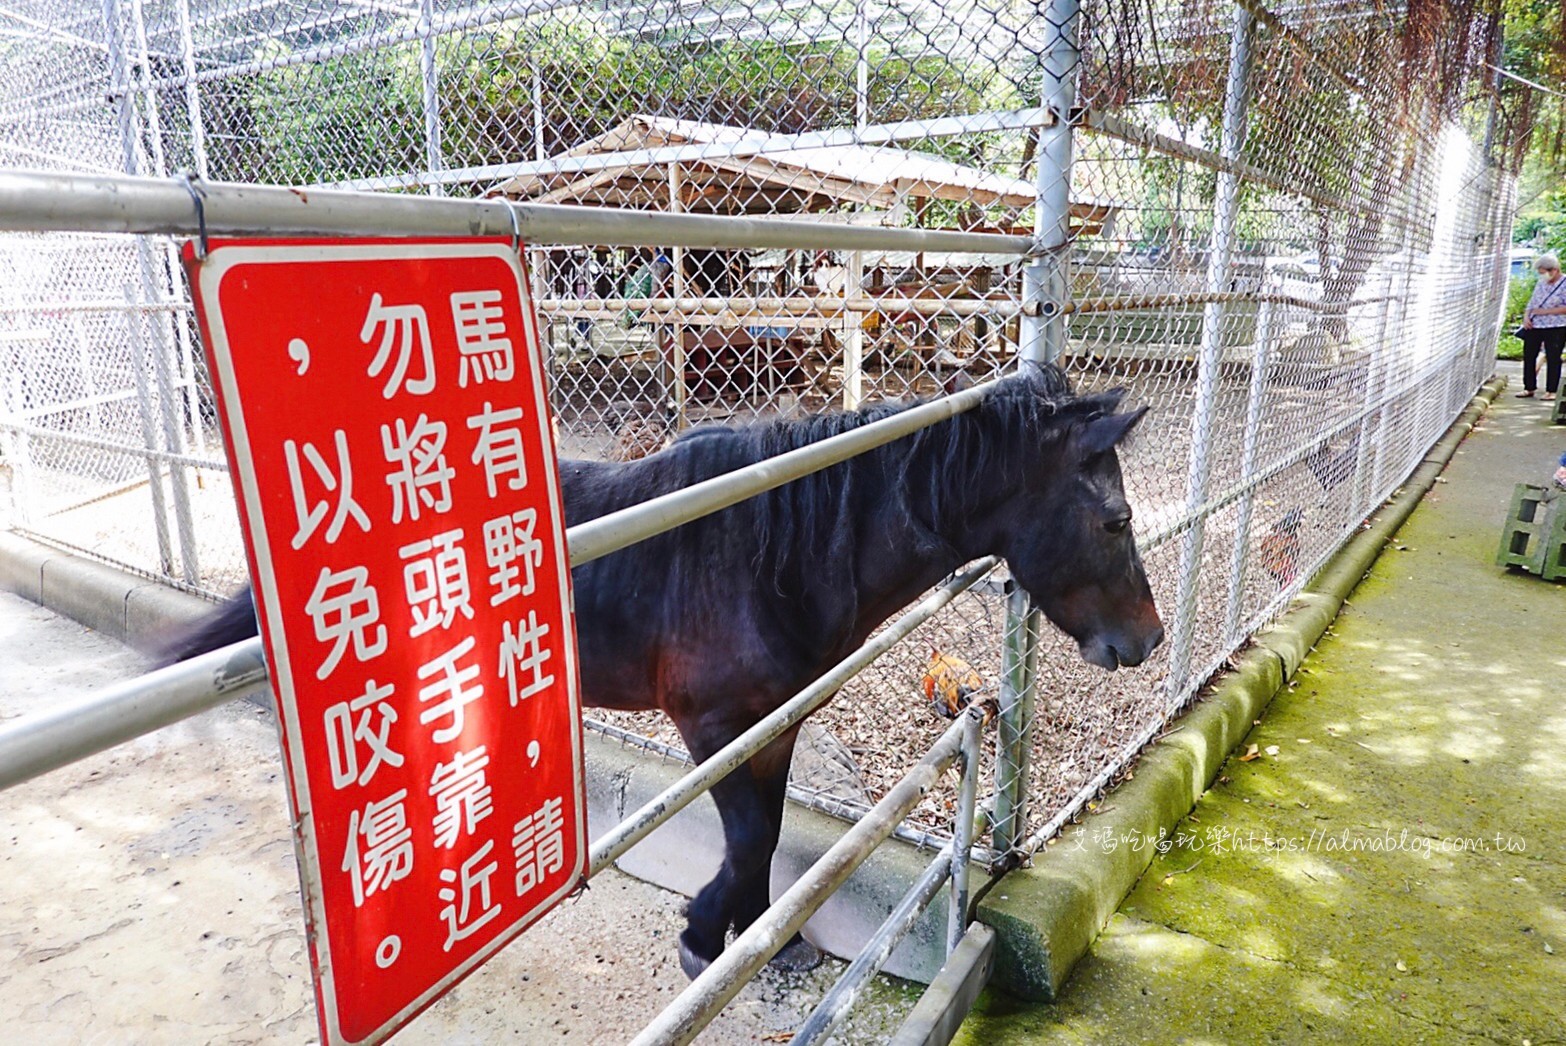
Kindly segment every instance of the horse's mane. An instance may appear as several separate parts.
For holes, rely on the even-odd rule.
[[[1076,395],[1065,373],[1053,365],[1031,365],[995,384],[977,407],[946,421],[760,495],[750,503],[758,545],[757,562],[770,557],[774,579],[783,587],[787,575],[797,569],[838,570],[852,555],[854,504],[861,497],[894,500],[930,547],[941,547],[972,511],[990,501],[982,492],[1014,489],[1037,450],[1060,438],[1072,418],[1112,412],[1119,394]],[[714,472],[785,453],[889,417],[925,400],[872,405],[858,410],[730,427],[706,425],[684,434],[671,449],[701,471],[704,458]]]

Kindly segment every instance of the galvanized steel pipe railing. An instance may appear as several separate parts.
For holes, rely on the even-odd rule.
[[[912,408],[852,430],[573,527],[566,533],[572,567],[585,563],[907,435],[977,406],[993,383],[987,383]],[[120,684],[82,703],[100,707],[100,720],[114,719],[118,725],[112,732],[91,735],[79,746],[61,744],[56,732],[63,727],[50,712],[0,728],[0,790],[132,738],[217,706],[237,694],[208,693],[205,700],[193,700],[190,688],[201,689],[203,676],[189,668],[195,661]],[[260,683],[266,680],[260,640],[252,639],[207,656],[250,659],[262,665]],[[184,699],[164,709],[157,693],[166,686],[186,694]],[[39,734],[33,720],[49,720],[45,734]],[[41,749],[35,748],[41,735],[53,738]],[[426,204],[447,202],[425,199]]]
[[[261,689],[267,684],[268,675],[259,640],[237,644],[107,688],[85,698],[13,722],[0,731],[0,791],[165,726],[170,725]]]
[[[952,724],[914,767],[866,815],[850,829],[632,1041],[632,1046],[680,1046],[693,1040],[717,1014],[792,937],[939,781],[942,774],[960,757],[967,715]]]
[[[0,171],[0,230],[105,232],[174,235],[336,236],[381,235],[476,237],[519,237],[527,243],[705,248],[857,249],[1024,255],[1032,246],[1031,238],[1000,234],[620,210],[582,206],[531,204],[201,181],[201,216],[190,188],[180,179],[26,171]]]
[[[841,687],[959,595],[978,582],[998,564],[996,557],[988,557],[940,588],[805,688],[592,843],[588,876],[598,873],[661,825],[832,697]]]

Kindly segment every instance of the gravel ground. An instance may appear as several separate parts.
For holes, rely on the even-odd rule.
[[[0,911],[0,1019],[18,1043],[308,1043],[317,1036],[277,741],[270,713],[242,701],[155,733],[0,795]],[[565,903],[414,1022],[400,1043],[624,1042],[687,984],[675,960],[674,941],[682,925],[683,898],[611,871],[576,901]],[[120,645],[8,593],[0,593],[0,722],[143,671],[142,661]],[[830,960],[808,975],[763,974],[715,1023],[701,1041],[717,1044],[761,1043],[795,1026],[844,966]],[[883,979],[843,1034],[844,1042],[882,1041],[912,1006],[913,989]]]

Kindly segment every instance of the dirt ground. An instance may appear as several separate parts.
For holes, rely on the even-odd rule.
[[[179,724],[0,795],[0,1022],[16,1043],[309,1043],[318,1039],[284,790],[271,714],[243,701]],[[397,1038],[402,1043],[624,1042],[686,985],[673,952],[685,899],[610,871],[577,901],[567,902],[425,1013]],[[118,644],[8,593],[0,593],[0,723],[143,671],[141,659]],[[806,976],[769,973],[747,988],[699,1041],[717,1044],[753,1044],[795,1027],[844,966],[831,961]],[[883,980],[842,1035],[843,1042],[881,1041],[895,1028],[912,1004],[912,989]]]

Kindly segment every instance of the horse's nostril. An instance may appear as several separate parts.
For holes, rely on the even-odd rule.
[[[1158,627],[1152,636],[1148,645],[1147,650],[1149,653],[1161,645],[1165,637],[1165,632],[1162,627]]]

